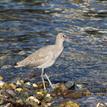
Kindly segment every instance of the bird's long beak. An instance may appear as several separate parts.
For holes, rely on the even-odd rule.
[[[71,42],[70,38],[68,38],[70,37],[65,35],[64,38],[65,36],[65,41],[70,42]]]

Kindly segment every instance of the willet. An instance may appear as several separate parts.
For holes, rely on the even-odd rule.
[[[68,41],[69,39],[67,36],[62,33],[60,33],[56,36],[56,40],[55,44],[46,46],[39,49],[27,57],[23,60],[19,62],[16,63],[18,64],[14,67],[32,66],[31,67],[41,68],[42,70],[41,76],[44,88],[44,90],[46,90],[44,78],[44,76],[46,77],[51,87],[54,88],[49,78],[46,73],[44,75],[44,69],[49,67],[53,65],[54,64],[56,60],[62,52],[64,48],[63,43],[64,41]]]

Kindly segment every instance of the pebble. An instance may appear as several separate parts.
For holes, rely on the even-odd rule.
[[[12,68],[12,65],[4,65],[0,68],[3,69],[7,69]]]
[[[6,82],[4,82],[0,80],[0,88],[2,88],[5,83]]]
[[[33,106],[31,107],[40,107],[38,106],[40,102],[36,97],[32,96],[31,96],[27,98],[26,102],[31,105]]]
[[[6,89],[6,93],[7,93],[12,96],[15,97],[16,94],[15,93],[13,90],[8,89],[7,91]]]
[[[11,103],[7,103],[7,104],[2,107],[13,107]]]
[[[65,84],[65,86],[69,89],[75,89],[75,83],[72,81],[67,81]]]
[[[35,83],[34,83],[31,85],[35,88],[37,88],[39,86]]]
[[[17,80],[16,83],[16,85],[20,85],[19,86],[25,83],[24,82],[23,80]]]
[[[20,93],[21,92],[24,90],[21,88],[16,88],[16,91]]]
[[[107,104],[99,102],[100,103],[97,103],[96,107],[107,107]]]
[[[60,107],[80,107],[80,105],[75,102],[71,101],[65,101],[67,102],[63,102],[63,103],[58,106]]]
[[[3,80],[3,78],[0,74],[0,80]]]

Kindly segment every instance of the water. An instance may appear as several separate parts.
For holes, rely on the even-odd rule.
[[[72,39],[71,43],[65,43],[65,48],[63,53],[57,61],[54,66],[47,69],[47,72],[50,76],[53,82],[60,81],[66,81],[71,80],[88,84],[87,87],[93,90],[100,87],[107,87],[107,0],[90,0],[86,2],[81,0],[39,0],[33,0],[31,1],[27,0],[18,2],[17,0],[2,0],[0,3],[0,65],[0,69],[1,75],[3,75],[6,81],[14,80],[19,74],[25,76],[26,72],[28,73],[35,70],[31,68],[17,69],[13,67],[16,62],[24,58],[28,55],[33,52],[37,49],[45,45],[54,43],[55,38],[57,33],[62,32],[70,36]]]

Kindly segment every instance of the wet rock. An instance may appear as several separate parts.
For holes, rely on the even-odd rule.
[[[44,98],[45,102],[50,103],[51,102],[53,98],[52,97],[48,92]]]
[[[6,82],[4,82],[0,80],[0,88],[4,88],[3,87],[5,83]]]
[[[2,107],[13,107],[11,103],[7,103],[7,104]]]
[[[62,94],[64,98],[68,98],[75,99],[81,98],[85,96],[89,96],[93,94],[88,90],[79,90],[77,91],[66,91],[62,93],[64,94]]]
[[[67,90],[67,88],[64,83],[58,83],[55,85],[55,89],[58,90],[63,91]]]
[[[65,84],[65,85],[67,88],[68,89],[75,89],[75,85],[76,86],[74,82],[72,81],[67,81]]]
[[[27,103],[32,105],[32,107],[39,107],[40,102],[36,97],[32,96],[29,97],[29,99],[28,97],[26,101]]]
[[[40,90],[36,92],[36,98],[40,100],[43,100],[47,93],[47,91],[41,90]]]
[[[7,69],[12,68],[12,65],[4,65],[0,68],[3,69]]]
[[[96,107],[107,107],[107,104],[100,102],[98,103],[97,103]]]
[[[88,90],[84,88],[80,88],[79,90],[79,88],[74,90],[74,89],[72,88],[73,90],[68,89],[71,88],[72,87],[72,86],[72,82],[69,82],[65,84],[61,83],[57,84],[56,89],[55,87],[54,91],[52,91],[51,95],[54,97],[59,97],[60,96],[66,98],[77,99],[85,96],[89,96],[93,94]],[[71,86],[71,87],[70,87],[70,86]],[[73,88],[74,86],[75,87],[74,85]],[[69,87],[69,88],[68,88],[68,87]]]
[[[8,57],[7,55],[4,55],[0,57],[0,66],[3,66],[5,64],[6,60]]]
[[[9,84],[12,89],[16,89],[16,85],[13,83],[11,83]]]
[[[2,88],[2,89],[6,89],[4,90],[9,89],[16,89],[16,85],[13,83],[5,83]]]
[[[37,83],[38,89],[43,89],[43,83],[42,82],[39,82]],[[46,80],[45,83],[46,89],[49,85],[47,81]]]
[[[54,85],[55,87],[55,88],[52,93],[51,93],[53,97],[57,97],[63,95],[64,92],[68,90],[66,86],[65,87],[64,83],[58,83]]]
[[[88,27],[84,28],[84,31],[90,34],[94,34],[98,33],[99,29],[91,27]]]
[[[35,83],[32,84],[33,88],[37,88],[39,86]]]
[[[48,93],[42,90],[39,91],[37,91],[36,94],[39,95],[43,96],[47,94]]]
[[[3,78],[0,74],[0,80],[3,80]]]
[[[78,103],[71,101],[65,101],[67,102],[63,102],[63,103],[58,106],[60,107],[80,107]]]
[[[107,103],[107,97],[105,96],[106,97],[101,96],[97,96],[93,95],[93,96],[84,97],[80,99],[77,100],[81,103],[81,106],[86,107],[97,107],[97,104],[99,107],[100,103],[102,104],[100,105],[104,105],[106,104],[107,105],[106,101]],[[105,107],[106,107],[107,106],[105,106]],[[99,104],[98,104],[98,103],[99,103]]]
[[[23,89],[21,88],[16,88],[16,91],[19,92],[23,92]]]
[[[3,100],[2,98],[1,100],[2,96],[0,94],[0,105],[2,105],[4,101]]]
[[[41,106],[46,107],[50,107],[52,105],[52,101],[53,99],[50,94],[47,94],[43,99],[42,101],[41,99]]]
[[[7,92],[8,96],[15,97],[16,95],[14,91],[9,89],[7,91],[6,89],[6,94]]]
[[[83,85],[84,84],[78,84],[77,82],[76,87],[76,89],[81,90],[85,88]]]
[[[24,80],[17,80],[16,83],[17,86],[20,86],[24,84]]]
[[[24,88],[25,87],[30,89],[32,84],[29,82],[25,82],[24,84]]]

